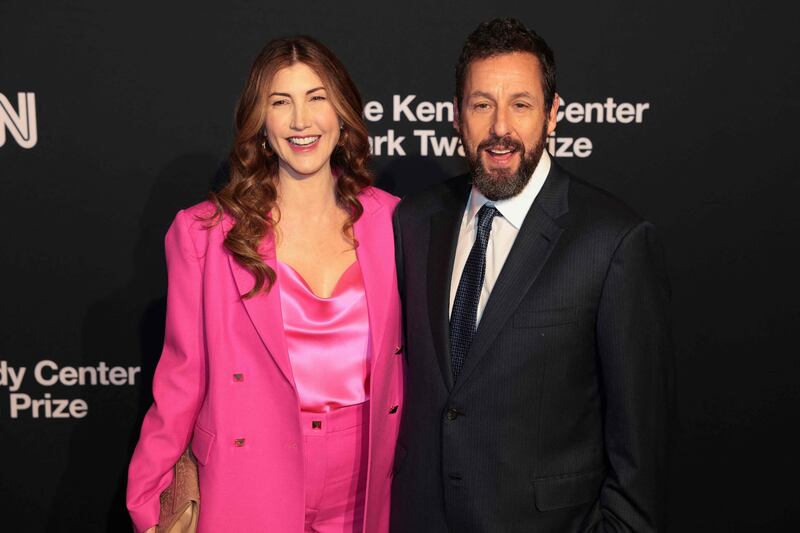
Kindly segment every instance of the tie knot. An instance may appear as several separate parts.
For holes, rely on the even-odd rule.
[[[485,231],[491,229],[491,225],[494,217],[498,214],[498,210],[493,206],[492,206],[487,203],[480,208],[478,212],[478,228]]]

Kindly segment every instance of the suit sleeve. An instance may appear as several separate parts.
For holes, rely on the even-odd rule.
[[[672,381],[672,350],[668,319],[669,289],[660,246],[656,240],[653,226],[643,221],[625,234],[613,255],[602,290],[597,321],[597,341],[605,403],[604,436],[609,469],[600,493],[600,512],[602,516],[594,531],[644,533],[664,531],[667,435],[667,424],[670,417]]]
[[[195,419],[205,394],[205,359],[203,347],[201,304],[201,273],[197,251],[192,240],[188,225],[192,215],[182,211],[176,217],[168,231],[165,241],[168,276],[167,314],[164,347],[153,378],[153,402],[144,419],[139,440],[130,463],[126,501],[136,532],[144,531],[158,522],[160,494],[172,480],[172,467],[189,444]]]

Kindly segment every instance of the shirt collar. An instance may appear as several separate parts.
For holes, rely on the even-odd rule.
[[[540,191],[551,168],[551,158],[545,149],[530,179],[522,191],[517,195],[507,199],[495,201],[488,200],[484,195],[473,186],[470,194],[467,227],[471,227],[475,220],[478,210],[485,204],[493,205],[506,220],[518,231],[536,197]]]

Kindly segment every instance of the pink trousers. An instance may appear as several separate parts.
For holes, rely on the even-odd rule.
[[[301,413],[304,434],[305,464],[305,533],[362,533],[366,490],[369,405],[368,401],[361,404],[340,408],[327,413]]]

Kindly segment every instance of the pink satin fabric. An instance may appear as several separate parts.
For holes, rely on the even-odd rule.
[[[294,378],[300,401],[301,410],[305,412],[326,412],[342,407],[364,403],[368,398],[370,365],[368,359],[369,322],[363,277],[357,260],[342,274],[330,298],[323,298],[315,295],[304,279],[290,266],[277,260],[284,329]]]

